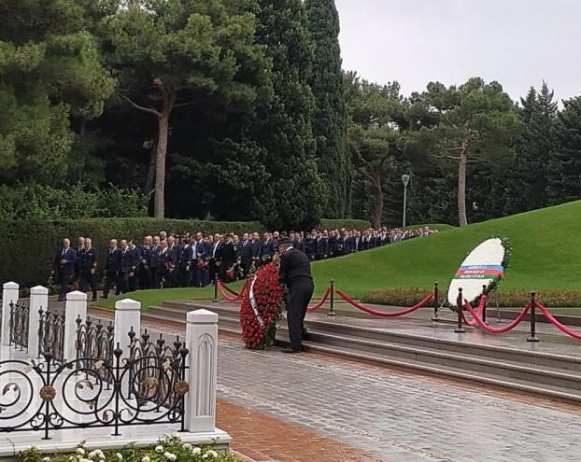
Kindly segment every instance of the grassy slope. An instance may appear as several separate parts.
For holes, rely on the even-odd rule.
[[[444,290],[467,253],[483,240],[493,235],[507,236],[512,243],[513,252],[506,280],[502,283],[503,289],[546,290],[575,290],[581,288],[581,250],[576,231],[581,221],[581,201],[459,228],[437,225],[427,225],[445,231],[436,235],[412,240],[340,258],[314,263],[313,268],[317,288],[315,296],[323,292],[331,279],[335,280],[336,287],[353,297],[358,297],[367,291],[385,288],[403,288],[418,287],[430,289],[435,281],[439,281]],[[131,297],[140,300],[144,306],[159,305],[162,300],[179,299],[211,300],[213,292],[211,287],[203,289],[169,289],[161,291],[135,292]],[[99,302],[99,306],[114,306],[114,299]],[[236,290],[242,286],[238,283],[230,286]]]

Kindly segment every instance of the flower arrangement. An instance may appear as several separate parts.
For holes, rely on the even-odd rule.
[[[244,343],[247,348],[261,350],[274,344],[277,323],[280,319],[284,301],[284,290],[279,281],[279,265],[275,263],[269,263],[256,272],[251,278],[243,293],[240,314],[240,321]]]
[[[207,266],[207,262],[202,258],[198,258],[197,263],[197,267],[200,268],[205,268]]]
[[[119,450],[105,450],[88,448],[85,442],[81,442],[73,453],[60,453],[47,456],[34,447],[20,453],[21,460],[27,462],[240,462],[239,459],[230,454],[219,453],[209,447],[197,447],[187,443],[183,443],[179,437],[175,435],[162,437],[156,444],[145,448],[140,448],[129,446]]]

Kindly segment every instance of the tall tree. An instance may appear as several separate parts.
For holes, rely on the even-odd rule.
[[[273,64],[274,100],[265,123],[257,133],[258,139],[267,151],[264,161],[270,178],[263,195],[257,198],[257,210],[260,217],[269,227],[285,229],[294,228],[307,229],[318,224],[321,217],[324,187],[318,172],[315,154],[315,144],[312,132],[312,120],[315,100],[308,84],[311,78],[313,54],[307,27],[305,10],[301,0],[290,0],[282,1],[260,0],[260,25],[257,32],[258,41],[264,45]]]
[[[468,225],[467,212],[467,176],[469,164],[482,162],[487,163],[506,162],[513,155],[513,141],[520,129],[520,122],[513,102],[498,82],[485,83],[481,78],[471,78],[464,85],[446,87],[440,83],[430,83],[425,92],[421,95],[439,121],[433,128],[424,128],[422,131],[435,156],[443,160],[457,163],[457,204],[459,226]]]
[[[83,123],[100,115],[103,110],[104,100],[108,98],[114,89],[114,82],[100,65],[98,49],[94,37],[85,29],[86,21],[84,9],[73,0],[5,0],[0,5],[0,98],[2,110],[0,114],[0,175],[5,181],[32,180],[54,185],[66,180],[74,164],[80,161],[74,154],[73,146],[82,132]]]
[[[133,108],[155,118],[157,125],[156,131],[154,213],[155,217],[165,217],[165,196],[166,166],[171,116],[177,108],[188,105],[202,105],[209,96],[234,104],[242,100],[251,104],[256,97],[255,87],[241,81],[241,77],[249,73],[264,74],[268,72],[268,67],[264,61],[263,49],[255,41],[255,21],[256,1],[249,0],[128,0],[109,21],[110,46],[112,51],[109,57],[113,74],[118,76],[120,84],[120,97]]]
[[[544,81],[539,92],[532,87],[525,98],[521,98],[519,112],[523,125],[523,130],[515,145],[515,157],[506,176],[504,213],[509,214],[519,213],[544,207],[548,205],[548,195],[547,168],[551,154],[554,150],[553,135],[553,125],[558,112],[557,104],[554,100],[554,93]]]
[[[351,183],[350,176],[350,157],[345,145],[347,116],[344,97],[341,52],[338,38],[340,30],[339,17],[334,0],[305,0],[309,30],[314,46],[313,70],[310,83],[315,99],[315,109],[313,123],[313,132],[316,142],[316,151],[319,171],[326,187],[327,200],[324,210],[324,215],[329,218],[344,217],[350,201]]]
[[[581,97],[576,97],[564,102],[564,108],[558,115],[554,123],[553,132],[555,147],[551,154],[548,169],[548,189],[550,197],[550,203],[554,205],[568,201],[581,199]]]

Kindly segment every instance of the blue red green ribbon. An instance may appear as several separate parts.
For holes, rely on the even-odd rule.
[[[503,278],[504,274],[504,267],[501,265],[466,265],[460,267],[455,275],[454,279],[492,279],[499,280]]]

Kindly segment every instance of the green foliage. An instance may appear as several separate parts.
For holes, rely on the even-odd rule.
[[[326,217],[344,217],[347,209],[351,189],[350,168],[350,157],[346,145],[346,130],[347,116],[343,85],[343,75],[341,67],[341,52],[338,38],[340,29],[338,13],[335,4],[335,0],[306,0],[307,23],[314,47],[313,66],[310,83],[315,100],[315,109],[313,121],[313,135],[316,141],[316,151],[319,171],[325,185],[327,202],[323,212]]]
[[[320,223],[319,228],[328,230],[337,229],[353,229],[362,230],[367,229],[371,226],[370,222],[365,220],[351,219],[322,219]]]
[[[11,244],[2,247],[0,254],[0,283],[11,281],[17,282],[23,287],[31,287],[38,284],[45,285],[50,275],[55,254],[61,246],[62,238],[70,238],[74,246],[78,236],[89,237],[93,240],[93,246],[103,253],[108,246],[108,242],[111,238],[122,239],[133,239],[140,243],[145,235],[158,233],[163,230],[182,234],[187,232],[222,233],[232,232],[240,234],[247,232],[261,231],[265,229],[258,223],[250,222],[213,222],[209,221],[142,218],[98,218],[96,219],[54,220],[49,221],[37,220],[18,220],[12,221],[0,220],[0,239]],[[102,277],[103,261],[100,262],[98,277]]]
[[[581,97],[577,97],[564,102],[564,109],[558,114],[553,126],[553,132],[555,145],[550,157],[548,168],[548,177],[549,181],[548,188],[551,203],[556,204],[581,198]]]
[[[241,462],[231,454],[217,452],[209,446],[199,447],[184,442],[177,436],[163,436],[156,444],[141,448],[133,445],[128,445],[120,449],[109,449],[103,450],[99,448],[89,447],[85,442],[81,442],[77,448],[72,453],[56,453],[51,456],[43,453],[34,447],[20,453],[19,457],[22,462],[78,462],[88,460],[92,462],[163,462],[167,461],[174,462],[200,462],[204,461],[223,462]]]
[[[285,229],[290,228],[309,229],[318,223],[322,213],[322,197],[326,193],[318,172],[312,128],[314,101],[309,85],[312,69],[312,48],[308,32],[305,10],[301,0],[291,0],[283,2],[260,1],[259,26],[257,32],[257,41],[266,47],[267,55],[273,64],[274,100],[265,123],[258,132],[257,137],[268,152],[263,160],[270,178],[262,195],[255,198],[257,215],[269,228]]]
[[[79,186],[73,186],[66,189],[58,189],[47,186],[37,185],[19,185],[15,187],[0,186],[0,220],[55,220],[121,217],[134,217],[147,215],[144,205],[146,198],[134,191],[121,189],[115,186],[95,191],[88,191]]]

